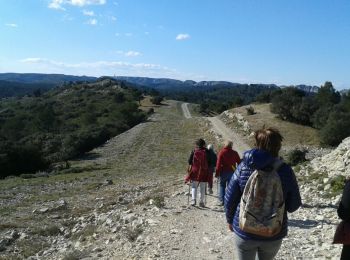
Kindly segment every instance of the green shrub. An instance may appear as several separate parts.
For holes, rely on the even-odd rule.
[[[253,107],[251,106],[250,106],[246,108],[247,114],[248,115],[252,115],[256,114],[256,113]]]
[[[306,154],[306,150],[295,149],[291,151],[287,154],[287,156],[286,161],[289,165],[294,166],[298,164],[306,161],[306,157],[305,159]]]
[[[154,205],[159,208],[163,208],[165,205],[165,201],[164,196],[159,195],[155,197],[154,196],[153,201]]]
[[[156,97],[152,97],[151,100],[152,103],[158,105],[160,105],[163,100],[163,97],[159,96],[154,96]]]
[[[342,175],[339,175],[331,179],[331,189],[333,193],[334,194],[338,195],[339,194],[343,191],[345,183],[346,177]]]

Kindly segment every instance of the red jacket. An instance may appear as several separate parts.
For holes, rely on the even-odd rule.
[[[226,172],[234,172],[234,170],[240,162],[241,161],[239,156],[238,153],[230,148],[226,147],[224,147],[219,153],[217,162],[216,167],[216,177],[220,175],[221,173]]]

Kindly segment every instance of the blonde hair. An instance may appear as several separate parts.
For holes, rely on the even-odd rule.
[[[232,148],[233,144],[233,142],[229,140],[226,140],[224,143],[224,147]]]
[[[274,157],[278,157],[279,152],[281,148],[281,144],[283,139],[283,137],[277,129],[273,128],[267,128],[263,127],[262,129],[256,131],[254,135],[256,148],[261,149],[267,151],[273,155]]]

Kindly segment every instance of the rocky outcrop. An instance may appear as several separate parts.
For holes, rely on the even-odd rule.
[[[329,176],[338,176],[336,175],[350,176],[350,136],[349,138],[344,139],[340,145],[334,150],[328,154],[321,157],[315,159],[311,161],[310,165],[315,172],[320,172],[325,173]]]

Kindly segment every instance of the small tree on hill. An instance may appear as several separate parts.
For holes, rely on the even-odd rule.
[[[156,105],[160,105],[163,100],[163,97],[159,96],[155,96],[151,98],[151,102]]]

